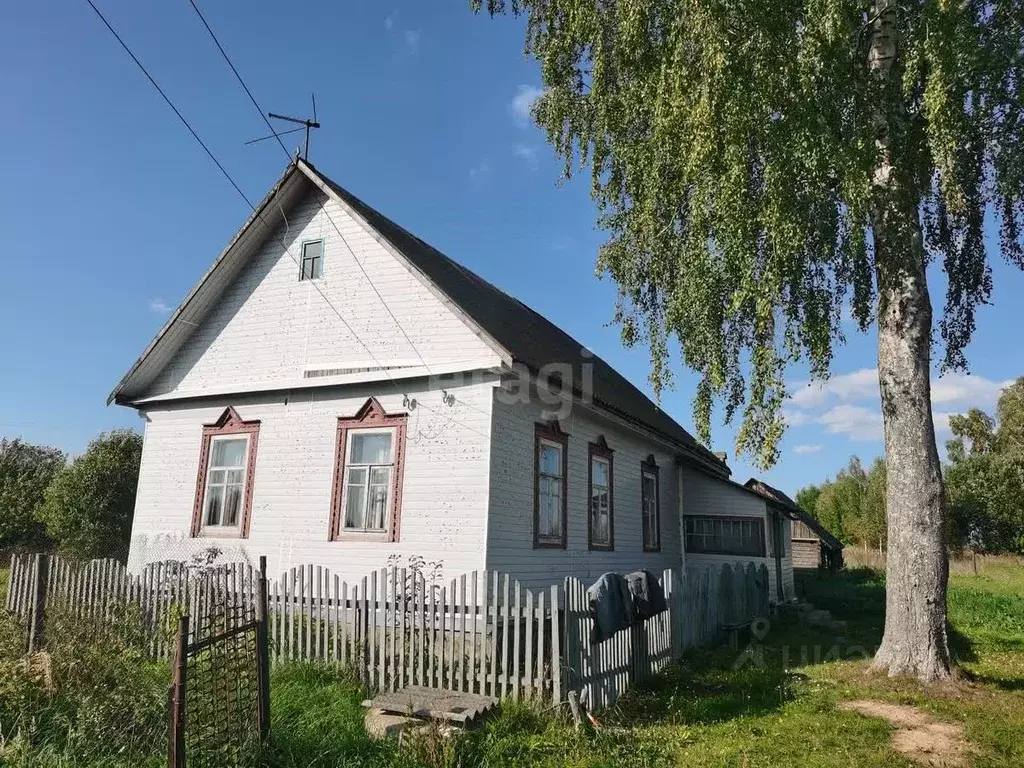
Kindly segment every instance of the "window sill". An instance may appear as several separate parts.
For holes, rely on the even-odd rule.
[[[614,551],[614,544],[598,544],[590,543],[588,546],[589,550],[594,551]]]
[[[535,540],[533,546],[534,549],[567,549],[567,545],[565,541],[553,541]]]
[[[206,529],[202,529],[192,538],[201,539],[247,539],[239,529],[221,531]]]
[[[331,540],[335,542],[342,541],[357,541],[364,542],[393,543],[397,542],[397,538],[393,537],[390,532],[362,532],[356,531],[344,530],[336,533]]]
[[[653,553],[658,553],[662,551],[660,545],[656,546],[644,546],[643,549],[644,552]]]

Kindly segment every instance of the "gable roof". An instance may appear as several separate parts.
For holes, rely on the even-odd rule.
[[[264,240],[268,233],[262,215],[295,175],[307,178],[337,200],[390,246],[391,250],[444,295],[495,346],[501,349],[511,361],[520,363],[535,373],[548,364],[570,364],[573,369],[573,382],[583,381],[582,365],[592,363],[593,399],[595,404],[615,415],[642,426],[675,444],[692,459],[717,474],[729,475],[728,467],[641,391],[599,357],[590,353],[577,341],[538,313],[400,226],[324,175],[311,164],[300,159],[290,166],[239,233],[193,290],[111,395],[110,400],[124,402],[120,396],[132,376],[161,347],[161,339],[173,332],[177,323],[186,322],[193,328],[197,317],[182,318],[182,310],[202,298],[203,292],[221,294],[229,281],[213,279],[219,269],[225,270],[235,244],[254,223],[261,223]],[[160,357],[170,360],[165,351]]]
[[[745,486],[788,510],[794,518],[799,520],[809,527],[829,549],[843,549],[843,544],[832,534],[814,517],[800,506],[790,497],[780,490],[756,478],[750,478]]]

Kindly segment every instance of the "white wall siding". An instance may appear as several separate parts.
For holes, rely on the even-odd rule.
[[[398,555],[403,566],[413,554],[442,563],[446,578],[484,567],[492,383],[483,382],[450,389],[456,404],[444,405],[440,391],[425,389],[406,392],[420,404],[409,412],[401,519],[400,542],[328,542],[337,417],[353,415],[372,394],[389,414],[408,411],[394,387],[311,390],[273,398],[265,395],[239,396],[198,405],[173,404],[147,410],[147,422],[132,537],[130,567],[161,559],[185,559],[212,545],[224,550],[224,558],[255,560],[267,554],[271,574],[303,563],[323,564],[346,580],[357,579],[388,564],[389,556]],[[189,538],[203,425],[215,421],[227,405],[233,405],[244,420],[261,420],[255,471],[250,535],[249,539]]]
[[[657,573],[665,568],[681,566],[677,497],[677,471],[674,455],[631,429],[604,420],[584,407],[573,407],[571,415],[560,423],[568,435],[568,549],[534,549],[533,544],[535,425],[541,418],[541,404],[508,404],[496,389],[492,448],[487,567],[517,575],[523,585],[539,587],[556,583],[569,574],[589,581],[608,571],[627,572],[644,567]],[[589,550],[587,518],[588,500],[588,444],[602,435],[614,452],[613,475],[614,551]],[[653,452],[660,469],[661,549],[660,553],[643,552],[640,504],[641,463]]]
[[[287,233],[283,229],[272,236],[221,298],[219,303],[155,381],[146,396],[246,390],[278,384],[283,387],[300,385],[304,368],[370,367],[374,357],[384,364],[419,364],[420,355],[427,364],[497,358],[489,346],[426,286],[339,205],[309,183],[309,194],[289,213]],[[299,281],[300,268],[293,259],[301,259],[302,242],[324,239],[323,277],[315,281]],[[372,286],[360,269],[355,257],[372,280]],[[281,237],[289,245],[290,257],[281,244]]]
[[[732,483],[711,477],[694,469],[683,467],[683,515],[696,515],[747,516],[763,519],[766,538],[766,552],[772,553],[770,538],[770,519],[767,514],[767,503],[754,494],[739,487]],[[686,552],[685,559],[687,568],[699,568],[726,563],[733,565],[752,562],[759,566],[763,564],[768,568],[770,599],[776,602],[779,598],[774,557],[741,557],[726,555],[715,555]],[[791,560],[788,553],[782,559],[782,577],[784,598],[793,596],[793,580]],[[784,525],[784,540],[788,540],[788,525]]]

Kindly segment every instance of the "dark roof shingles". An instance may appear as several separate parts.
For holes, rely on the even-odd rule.
[[[400,226],[315,169],[325,183],[401,253],[488,334],[520,362],[535,372],[550,364],[571,364],[575,383],[582,381],[581,364],[593,363],[593,399],[609,411],[643,424],[680,445],[701,462],[725,475],[729,470],[718,458],[636,387],[599,357],[585,358],[581,344],[538,313]]]

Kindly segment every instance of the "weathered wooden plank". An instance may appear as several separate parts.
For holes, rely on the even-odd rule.
[[[536,667],[534,678],[535,682],[535,696],[539,699],[543,699],[545,692],[545,634],[546,628],[545,595],[544,591],[539,591],[537,595],[536,611],[535,612],[537,624],[536,630],[537,636]]]
[[[513,678],[513,685],[512,694],[514,699],[519,699],[521,695],[521,667],[523,655],[522,642],[523,609],[520,583],[516,580],[513,587],[514,598],[513,651],[511,670]]]
[[[451,642],[447,632],[448,618],[448,588],[443,586],[440,595],[440,653],[438,659],[438,682],[437,687],[442,687],[446,685],[451,690],[451,680],[450,667],[447,663],[447,649]]]
[[[488,593],[488,598],[490,629],[489,633],[485,631],[484,639],[486,644],[489,635],[490,666],[489,675],[489,683],[485,692],[494,697],[499,696],[498,677],[499,641],[499,575],[498,571],[492,571],[490,581],[490,589]]]
[[[476,693],[483,693],[483,683],[479,667],[481,662],[478,657],[479,647],[479,624],[478,620],[479,604],[479,582],[480,574],[473,570],[471,588],[471,634],[469,692]],[[484,576],[486,584],[486,570]]]
[[[552,690],[552,700],[555,705],[560,704],[562,700],[561,639],[561,625],[559,611],[559,590],[557,585],[552,585],[550,598],[551,608],[551,642],[550,671]]]
[[[506,573],[503,578],[502,595],[502,644],[501,673],[504,679],[503,690],[506,696],[511,693],[512,677],[510,670],[510,647],[512,628],[510,622],[510,576]]]

